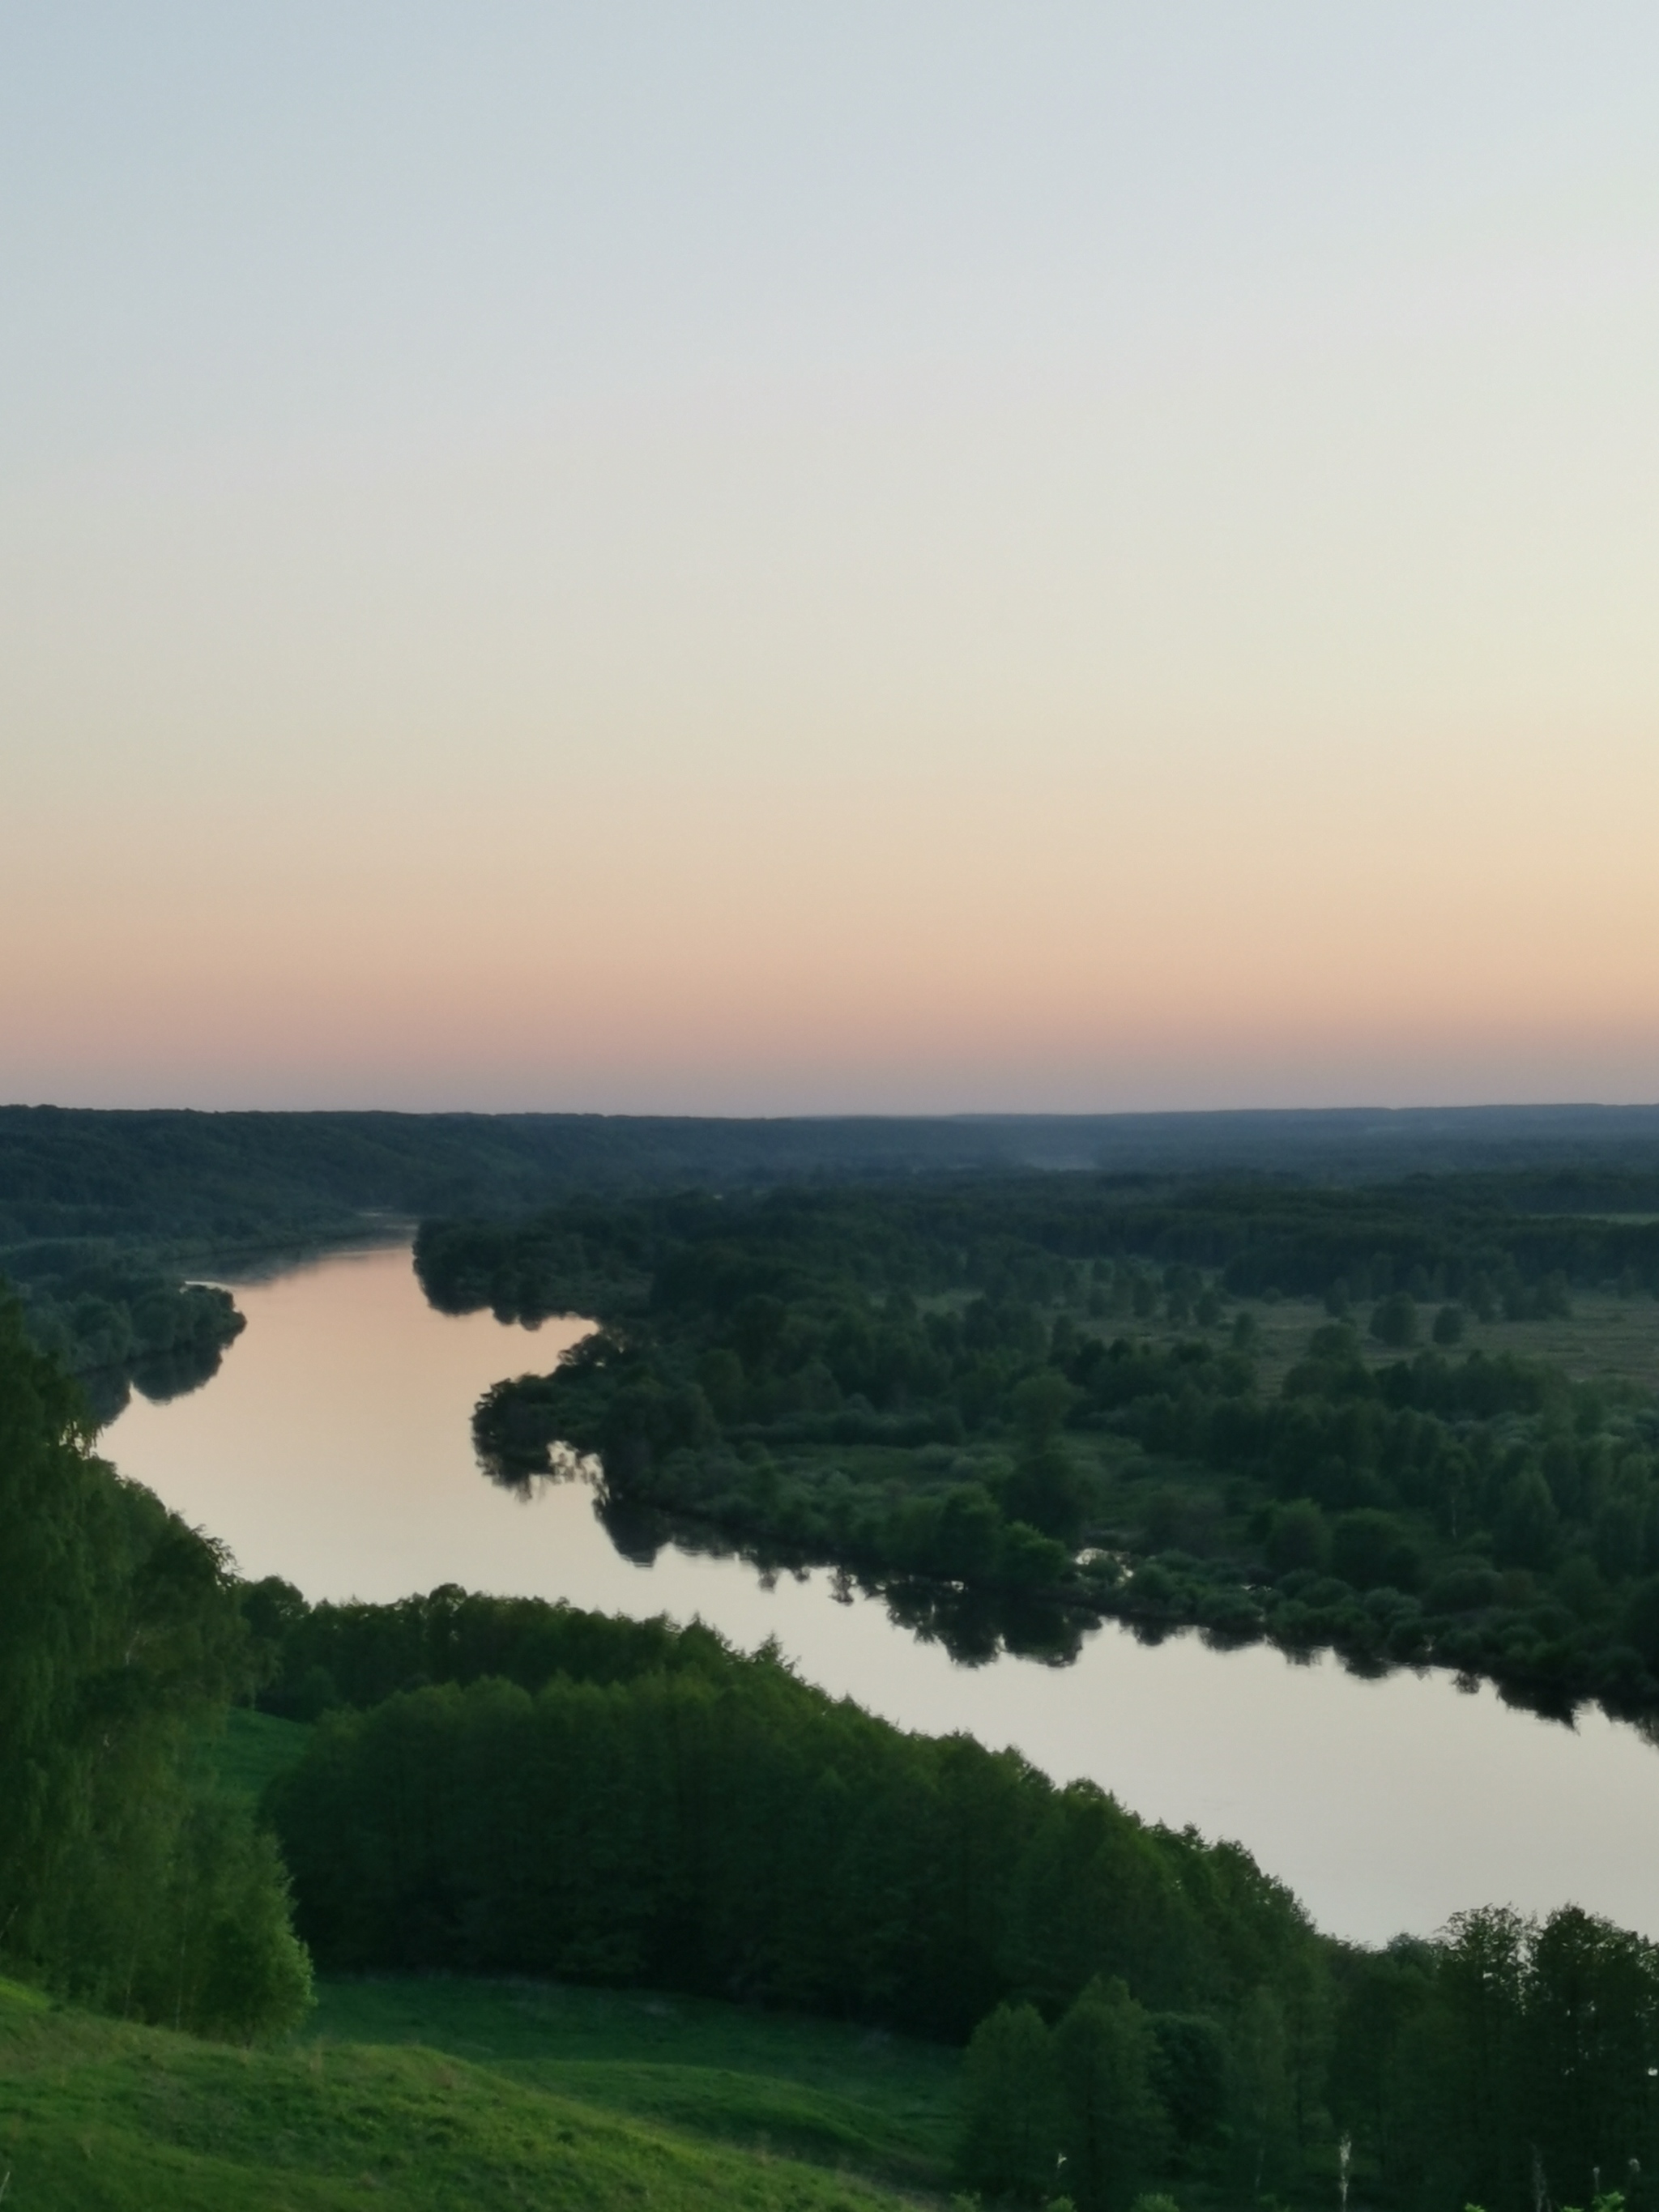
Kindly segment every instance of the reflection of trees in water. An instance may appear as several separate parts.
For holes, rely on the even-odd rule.
[[[480,1449],[474,1454],[480,1471],[495,1485],[528,1504],[548,1488],[580,1481],[598,1484],[601,1479],[602,1469],[598,1456],[580,1453],[564,1443],[553,1443],[539,1455],[540,1464],[529,1466],[523,1460]]]
[[[1099,1626],[1096,1618],[1024,1593],[994,1590],[911,1577],[871,1583],[885,1599],[890,1618],[924,1642],[939,1642],[958,1664],[981,1665],[1006,1654],[1032,1658],[1054,1666],[1071,1665],[1079,1656],[1085,1632]]]
[[[553,1442],[540,1467],[526,1466],[524,1459],[480,1450],[479,1468],[493,1483],[528,1504],[549,1487],[581,1481],[592,1486],[594,1514],[619,1555],[634,1565],[649,1568],[669,1546],[689,1557],[742,1560],[769,1589],[786,1573],[804,1583],[816,1568],[831,1569],[830,1597],[847,1605],[860,1594],[883,1599],[890,1620],[923,1642],[940,1644],[957,1663],[980,1666],[1007,1653],[1064,1667],[1079,1658],[1085,1634],[1100,1625],[1097,1616],[1024,1593],[854,1568],[773,1540],[739,1540],[715,1524],[672,1514],[614,1491],[606,1483],[600,1458]]]
[[[198,1343],[148,1357],[135,1364],[131,1376],[132,1385],[151,1403],[165,1403],[200,1389],[218,1372],[222,1364],[223,1346],[218,1344]]]
[[[217,1374],[222,1364],[224,1345],[199,1342],[140,1358],[129,1367],[107,1366],[81,1374],[76,1377],[98,1427],[107,1427],[129,1407],[133,1389],[151,1403],[164,1404],[199,1389]]]
[[[618,1554],[633,1564],[643,1567],[653,1566],[667,1538],[660,1525],[661,1517],[650,1509],[611,1495],[601,1484],[596,1490],[592,1509]]]
[[[830,1568],[830,1597],[848,1605],[860,1595],[882,1598],[893,1625],[908,1629],[919,1641],[940,1644],[957,1663],[978,1666],[1006,1654],[1030,1657],[1057,1666],[1072,1664],[1079,1655],[1085,1633],[1100,1625],[1095,1617],[1026,1595],[903,1576],[866,1573],[775,1544],[739,1542],[711,1524],[684,1519],[610,1494],[600,1482],[594,1498],[594,1512],[620,1554],[637,1565],[651,1565],[667,1546],[691,1557],[740,1560],[754,1569],[763,1588],[770,1589],[784,1574],[804,1583],[816,1568]]]

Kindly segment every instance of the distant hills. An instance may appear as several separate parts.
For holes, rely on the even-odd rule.
[[[514,1211],[578,1188],[619,1190],[679,1185],[736,1188],[800,1178],[874,1178],[1017,1168],[1150,1175],[1242,1170],[1334,1182],[1396,1178],[1408,1174],[1590,1164],[1659,1170],[1659,1107],[1559,1106],[1304,1109],[1107,1115],[732,1118],[544,1114],[110,1110],[15,1106],[0,1108],[0,1246],[49,1237],[204,1240],[216,1244],[337,1234],[367,1217]]]

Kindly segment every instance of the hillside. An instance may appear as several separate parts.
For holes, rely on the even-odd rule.
[[[389,2209],[544,2207],[591,2212],[648,2203],[670,2212],[872,2212],[907,2200],[896,2185],[831,2169],[895,2163],[926,2171],[937,2120],[911,2148],[878,2101],[866,2112],[857,2093],[789,2077],[790,2028],[775,2032],[784,2066],[768,2079],[760,2036],[739,2036],[750,2071],[739,2071],[732,2038],[703,2027],[671,2064],[614,2055],[628,2040],[614,2030],[595,2046],[612,2055],[584,2063],[579,2016],[568,2009],[556,2032],[538,2039],[534,2004],[522,1990],[460,1989],[451,2003],[441,1985],[369,1985],[325,1996],[318,2032],[276,2053],[240,2050],[56,2008],[16,1984],[0,1984],[0,2174],[8,2212],[219,2212],[233,2203],[248,2212],[319,2212],[372,2200]],[[513,2046],[508,2063],[457,2055],[493,2033]],[[771,2150],[769,2142],[805,2145],[823,2164]],[[834,2033],[809,2024],[800,2033],[815,2051]],[[633,2014],[648,2033],[662,2024],[635,2000]],[[363,2039],[336,2040],[331,2023]]]

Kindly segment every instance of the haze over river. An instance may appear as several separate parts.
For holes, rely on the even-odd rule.
[[[544,1485],[522,1499],[486,1480],[471,1453],[470,1411],[483,1389],[507,1374],[546,1370],[586,1324],[550,1322],[532,1334],[482,1316],[442,1317],[426,1305],[403,1247],[332,1255],[235,1291],[249,1325],[205,1388],[163,1406],[137,1398],[103,1435],[106,1454],[192,1522],[228,1541],[243,1574],[284,1576],[312,1597],[390,1599],[446,1583],[640,1615],[700,1616],[745,1648],[773,1634],[806,1678],[913,1729],[969,1731],[991,1746],[1013,1745],[1057,1780],[1090,1777],[1143,1816],[1240,1840],[1335,1934],[1376,1942],[1403,1929],[1428,1934],[1462,1906],[1500,1902],[1541,1911],[1571,1900],[1659,1938],[1659,1753],[1637,1732],[1587,1708],[1571,1729],[1505,1707],[1489,1686],[1465,1694],[1443,1671],[1362,1680],[1328,1656],[1295,1665],[1267,1645],[1221,1654],[1187,1634],[1151,1648],[1108,1624],[1067,1668],[1011,1656],[971,1668],[891,1624],[878,1597],[836,1601],[828,1571],[764,1580],[750,1564],[665,1550],[647,1567],[617,1553],[582,1482]]]

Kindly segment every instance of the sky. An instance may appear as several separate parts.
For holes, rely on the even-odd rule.
[[[0,1097],[38,1103],[737,1112],[1048,1110],[1659,1098],[1659,15],[1650,6],[1008,0],[648,0],[0,4]]]

